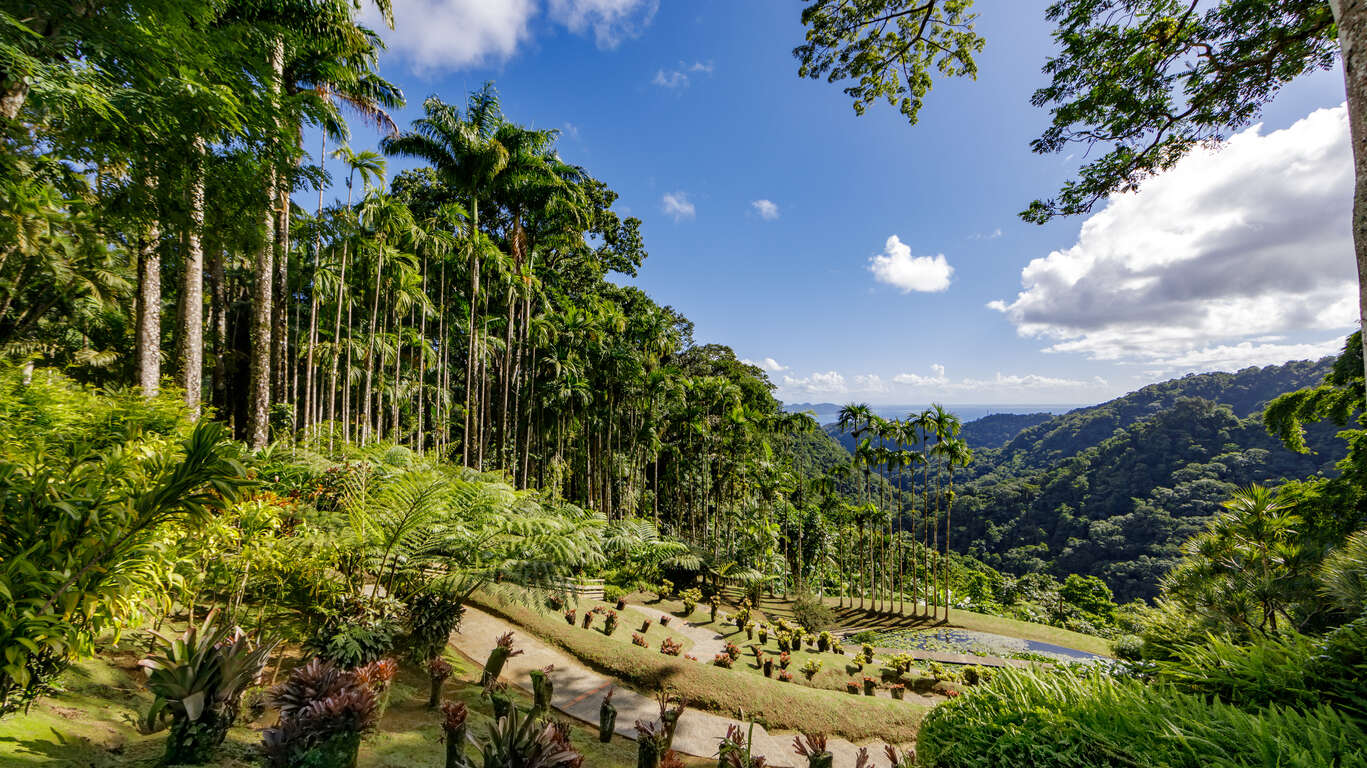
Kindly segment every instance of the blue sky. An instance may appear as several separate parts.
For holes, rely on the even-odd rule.
[[[1041,3],[980,0],[978,30],[987,40],[977,80],[938,81],[914,127],[890,107],[856,116],[838,86],[798,78],[791,50],[802,38],[798,0],[395,0],[396,27],[380,70],[404,88],[410,105],[394,116],[404,126],[430,93],[459,103],[485,80],[495,80],[509,120],[562,131],[559,151],[620,193],[619,210],[641,218],[649,258],[635,283],[694,320],[698,341],[729,344],[740,356],[765,365],[782,398],[791,402],[860,399],[878,403],[1091,403],[1188,371],[1223,370],[1330,353],[1350,330],[1355,293],[1347,213],[1352,187],[1339,72],[1314,74],[1289,88],[1266,110],[1262,126],[1217,153],[1204,153],[1103,211],[1038,227],[1015,217],[1032,198],[1052,194],[1077,166],[1077,157],[1033,155],[1028,146],[1048,119],[1028,102],[1052,46]],[[375,136],[358,127],[352,145],[373,145]]]

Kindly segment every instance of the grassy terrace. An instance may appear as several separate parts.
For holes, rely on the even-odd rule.
[[[754,661],[743,657],[732,670],[659,654],[657,640],[647,650],[631,645],[629,633],[620,629],[610,638],[600,631],[571,627],[557,614],[539,611],[480,594],[472,602],[520,626],[536,636],[573,654],[587,665],[648,693],[667,688],[685,697],[692,706],[733,717],[752,719],[770,729],[794,731],[818,729],[856,742],[879,738],[896,743],[913,742],[918,723],[929,707],[918,702],[864,697],[798,684],[801,677],[794,667],[795,681],[789,684],[761,677],[756,669],[747,673],[742,667]]]
[[[958,609],[952,609],[949,622],[893,612],[881,612],[855,607],[837,607],[837,599],[827,597],[826,602],[836,614],[836,626],[849,628],[904,629],[929,629],[946,627],[985,632],[1048,643],[1100,655],[1111,655],[1109,640],[1056,627]],[[760,611],[770,618],[783,618],[793,621],[792,601],[779,598],[762,598],[758,607]]]
[[[6,768],[77,766],[84,768],[151,768],[159,765],[167,734],[140,735],[131,724],[152,701],[136,663],[142,654],[127,645],[123,650],[79,663],[61,679],[62,691],[41,700],[26,714],[0,720],[0,764]],[[388,708],[376,731],[362,742],[358,768],[439,768],[445,764],[439,713],[425,708],[429,687],[425,673],[405,665],[395,679]],[[470,710],[471,734],[482,739],[491,720],[491,705],[480,697],[478,668],[462,658],[448,657],[456,671],[444,688],[446,698],[466,702]],[[573,745],[586,756],[586,767],[631,768],[636,765],[636,743],[619,737],[606,746],[598,742],[596,729],[571,720]],[[263,728],[270,726],[274,714],[269,712],[260,721],[236,725],[210,768],[259,768],[257,749]],[[530,706],[530,697],[515,687],[509,690],[519,706]],[[684,765],[694,768],[711,765],[715,762],[688,758]]]

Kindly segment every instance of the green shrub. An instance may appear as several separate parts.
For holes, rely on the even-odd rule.
[[[691,588],[682,592],[680,596],[683,604],[683,615],[686,617],[691,616],[697,605],[702,599],[701,592],[695,588]]]
[[[610,603],[615,603],[619,600],[623,599],[628,595],[627,590],[619,586],[609,584],[604,587],[604,601]]]
[[[11,369],[0,368],[0,568],[0,715],[25,707],[45,692],[72,659],[92,654],[97,637],[137,623],[146,606],[169,600],[175,564],[165,541],[175,523],[200,526],[229,506],[248,479],[222,426],[206,420],[191,429],[182,405],[167,397],[144,401],[135,393],[101,396],[48,372],[35,371],[32,385],[24,385]]]
[[[404,645],[412,662],[421,663],[441,654],[448,642],[451,634],[458,630],[464,613],[464,607],[458,594],[453,590],[437,587],[416,593],[408,598],[405,607],[405,630]]]
[[[793,607],[793,615],[797,622],[808,631],[820,631],[828,629],[836,623],[835,615],[832,609],[827,606],[817,597],[808,593],[797,594]]]
[[[851,642],[866,645],[870,645],[878,640],[878,633],[873,630],[863,630],[849,635],[846,639]]]
[[[1246,709],[1280,705],[1309,709],[1322,702],[1332,704],[1342,712],[1367,724],[1367,619],[1358,619],[1318,639],[1299,635],[1261,638],[1247,644],[1238,644],[1226,638],[1208,638],[1207,642],[1175,646],[1172,661],[1160,662],[1157,668],[1157,677],[1183,691],[1215,697],[1223,702]]]
[[[1044,674],[1004,669],[987,685],[979,686],[934,709],[922,722],[917,748],[924,765],[934,768],[995,768],[1012,764],[1045,768],[1098,768],[1145,765],[1214,768],[1344,766],[1367,766],[1362,746],[1363,732],[1341,713],[1323,703],[1305,711],[1275,706],[1252,713],[1204,696],[1185,693],[1163,683],[1147,684],[1131,679],[1117,679],[1098,672],[1059,671]]]
[[[344,668],[358,667],[381,659],[395,648],[393,627],[384,621],[353,619],[331,622],[319,629],[304,644],[304,650],[311,655]]]

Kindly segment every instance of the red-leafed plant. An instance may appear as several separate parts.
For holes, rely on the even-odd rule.
[[[362,735],[373,729],[378,719],[379,709],[376,694],[369,681],[361,679],[354,671],[341,670],[330,663],[316,659],[293,671],[287,681],[275,690],[273,698],[280,711],[279,725],[263,732],[263,749],[268,765],[274,768],[303,768],[307,766],[324,765],[348,768],[355,765],[357,752]]]

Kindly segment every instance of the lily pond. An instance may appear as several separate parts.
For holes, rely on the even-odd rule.
[[[1016,638],[985,632],[948,628],[927,630],[900,630],[874,633],[869,643],[876,647],[887,649],[933,651],[1008,658],[1046,657],[1051,661],[1074,662],[1088,662],[1103,658],[1094,654],[1045,642]]]

